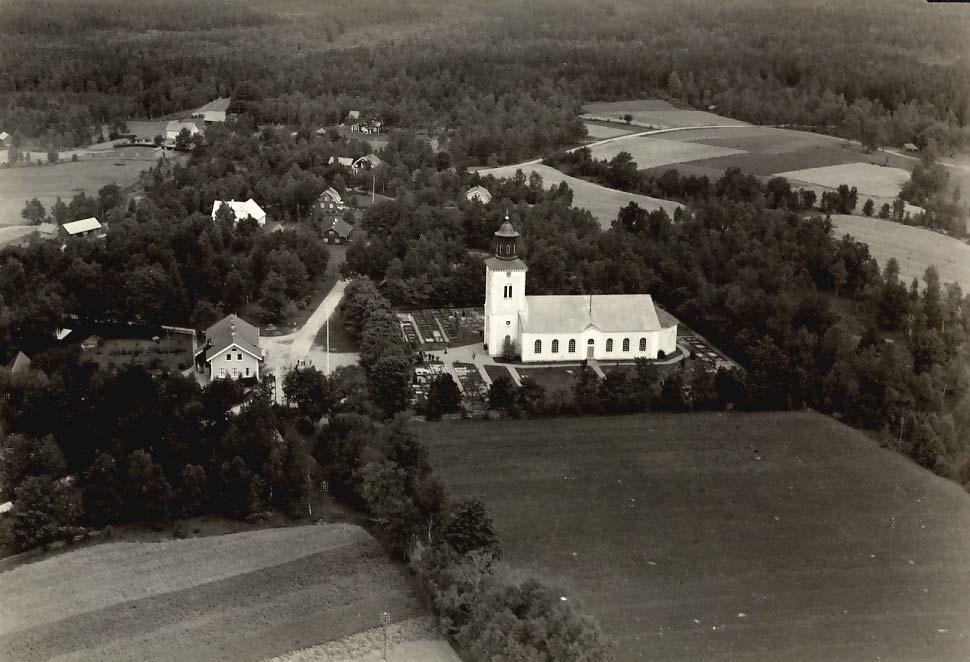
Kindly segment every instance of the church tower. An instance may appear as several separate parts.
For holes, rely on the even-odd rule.
[[[526,312],[526,301],[525,290],[527,266],[517,255],[517,240],[519,236],[506,213],[505,220],[495,235],[495,255],[485,260],[486,268],[485,317],[484,340],[485,346],[491,356],[498,357],[503,355],[508,341],[512,346],[515,354],[519,356],[521,349],[521,325],[520,313]]]

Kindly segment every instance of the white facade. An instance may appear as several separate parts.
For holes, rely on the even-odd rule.
[[[508,343],[513,343],[513,353],[526,363],[595,360],[629,361],[638,358],[657,359],[661,354],[668,355],[677,351],[677,325],[662,328],[650,295],[566,295],[526,296],[527,265],[516,257],[516,241],[518,234],[507,220],[496,234],[496,255],[485,261],[486,275],[484,343],[491,357],[502,357]]]
[[[168,122],[166,128],[166,139],[173,142],[177,137],[183,128],[188,130],[190,135],[195,135],[201,132],[198,127],[194,122],[185,122],[175,120]]]
[[[540,334],[522,333],[520,352],[522,362],[540,362],[579,361],[591,358],[600,361],[631,361],[637,358],[656,359],[661,351],[667,356],[676,351],[677,328],[676,326],[653,331],[603,332],[593,326],[580,333],[546,333]],[[536,345],[537,340],[540,344],[538,353]]]
[[[524,306],[525,298],[526,266],[519,260],[499,264],[499,260],[490,260],[490,265],[486,267],[485,326],[485,344],[492,356],[502,356],[506,336],[515,346],[517,351],[521,348],[520,313]]]
[[[252,377],[259,379],[259,360],[248,351],[234,343],[209,359],[210,373],[209,377],[213,380],[220,379],[238,379]]]

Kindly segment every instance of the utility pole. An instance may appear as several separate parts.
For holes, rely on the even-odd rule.
[[[381,623],[383,627],[384,639],[384,662],[387,662],[388,658],[388,640],[387,627],[390,623],[390,616],[388,612],[384,611],[381,616]]]
[[[326,374],[329,378],[330,374],[330,338],[329,327],[330,315],[326,322]]]

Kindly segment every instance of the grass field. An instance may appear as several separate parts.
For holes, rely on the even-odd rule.
[[[534,368],[516,367],[521,380],[531,380],[543,387],[546,391],[547,395],[558,389],[564,389],[571,392],[581,368],[578,364],[573,366]]]
[[[707,145],[702,143],[677,141],[676,139],[665,139],[643,136],[607,143],[590,148],[593,158],[609,160],[622,151],[629,152],[641,170],[678,163],[730,156],[744,153],[743,151],[731,148]],[[662,135],[676,136],[676,133]]]
[[[860,195],[877,196],[883,198],[893,198],[898,194],[903,184],[908,181],[910,174],[907,170],[864,163],[851,163],[821,167],[787,171],[776,174],[796,182],[804,182],[834,189],[843,184],[857,187]]]
[[[714,113],[705,111],[677,109],[667,102],[653,99],[641,99],[616,102],[592,103],[583,106],[583,119],[597,119],[617,121],[623,121],[624,115],[629,114],[633,116],[632,123],[644,127],[666,128],[717,125],[747,126],[747,123],[718,115]]]
[[[926,268],[931,265],[936,266],[943,282],[958,282],[965,293],[970,287],[970,246],[957,239],[919,227],[904,225],[890,221],[859,216],[832,215],[835,227],[834,234],[839,239],[846,233],[869,245],[870,252],[878,261],[882,269],[891,257],[895,257],[899,263],[901,277],[908,283],[915,276],[921,281]]]
[[[36,197],[49,210],[59,196],[67,203],[76,193],[83,192],[94,197],[102,186],[113,183],[125,187],[137,181],[139,174],[150,166],[151,162],[143,160],[96,159],[42,166],[4,169],[0,169],[0,225],[16,225],[24,223],[20,213],[26,201]]]
[[[0,223],[0,248],[4,245],[18,240],[36,231],[36,226],[20,225],[9,225],[5,226]]]
[[[617,643],[617,660],[729,660],[733,662],[856,662],[860,660],[966,662],[970,645],[970,499],[957,485],[939,478],[832,419],[809,413],[650,415],[486,422],[450,422],[421,427],[434,467],[454,496],[482,493],[496,521],[505,557],[514,575],[540,577],[595,616]]]
[[[588,209],[602,227],[609,228],[620,208],[633,201],[647,210],[665,209],[672,216],[675,209],[681,206],[679,203],[615,190],[580,179],[568,176],[553,168],[543,165],[519,166],[518,165],[481,170],[481,174],[491,174],[497,177],[513,177],[517,169],[522,169],[527,176],[533,171],[537,171],[543,178],[544,183],[547,188],[565,181],[574,193],[573,206]]]
[[[449,644],[438,636],[432,617],[412,618],[387,627],[388,659],[394,662],[461,662],[459,658]],[[384,633],[381,628],[375,628],[328,643],[283,655],[266,662],[381,662],[385,659],[383,655]]]
[[[33,660],[261,660],[351,635],[374,627],[385,609],[395,622],[425,614],[397,568],[387,562],[378,543],[358,526],[338,524],[263,530],[232,535],[155,543],[108,543],[82,549],[4,572],[0,581],[0,658],[25,662]]]
[[[589,138],[598,140],[608,138],[624,135],[634,132],[637,128],[613,123],[584,122],[585,124]]]

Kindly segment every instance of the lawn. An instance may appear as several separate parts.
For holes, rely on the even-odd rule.
[[[151,543],[104,543],[5,571],[0,588],[0,604],[18,606],[5,610],[0,623],[0,659],[33,660],[262,660],[351,635],[374,627],[385,610],[395,622],[426,614],[398,568],[387,562],[379,544],[358,526],[335,524],[264,530],[223,536]]]
[[[501,365],[485,364],[484,368],[489,377],[493,382],[501,377],[506,377],[511,379],[511,374],[507,367]]]
[[[20,213],[26,201],[36,197],[48,210],[60,196],[66,203],[80,191],[90,196],[96,196],[99,189],[105,185],[115,183],[124,188],[136,182],[140,173],[148,168],[154,161],[135,159],[113,159],[95,159],[32,167],[0,168],[0,225],[16,225],[24,223]]]
[[[166,370],[172,372],[179,372],[193,365],[192,348],[192,339],[189,335],[173,334],[169,336],[161,336],[158,343],[149,339],[129,338],[103,339],[97,348],[81,352],[82,359],[97,362],[103,369],[130,364],[137,364],[151,370]]]
[[[965,662],[970,636],[970,497],[954,484],[937,477],[834,420],[811,412],[750,414],[666,414],[486,422],[451,422],[421,427],[435,468],[453,496],[482,493],[495,519],[506,562],[515,576],[538,576],[592,614],[617,641],[617,662],[632,660],[761,662],[765,660],[855,662],[859,660]]]
[[[641,207],[650,211],[663,208],[672,216],[675,209],[681,206],[679,203],[616,190],[566,175],[555,169],[544,165],[533,165],[529,166],[510,166],[481,170],[481,174],[491,174],[497,177],[511,178],[517,169],[522,169],[527,176],[533,171],[538,172],[543,178],[544,185],[548,188],[565,181],[574,193],[573,206],[589,210],[603,228],[609,228],[620,208],[633,201]]]
[[[557,389],[571,390],[582,367],[577,364],[569,367],[547,367],[539,368],[515,367],[522,380],[531,380],[543,387],[549,395]]]
[[[899,263],[901,277],[908,284],[914,277],[919,278],[922,287],[922,278],[926,268],[931,265],[936,266],[943,282],[957,282],[965,292],[970,288],[970,246],[957,239],[929,230],[913,226],[908,226],[890,221],[858,216],[832,215],[835,227],[834,234],[839,239],[846,233],[869,245],[870,252],[878,261],[882,269],[891,257],[895,257]]]

